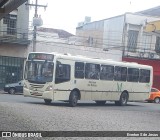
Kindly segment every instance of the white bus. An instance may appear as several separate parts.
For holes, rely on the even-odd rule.
[[[57,100],[62,101],[69,102],[69,105],[73,107],[77,105],[78,100],[94,101],[98,104],[104,104],[108,101],[114,101],[116,105],[122,106],[126,105],[128,101],[143,101],[149,98],[149,95],[151,90],[153,75],[153,71],[151,66],[137,64],[137,63],[120,62],[112,61],[113,60],[94,59],[81,56],[72,56],[68,54],[48,53],[41,53],[35,52],[29,54],[25,65],[24,80],[24,96],[33,97],[44,99],[45,103],[49,104],[53,101]]]

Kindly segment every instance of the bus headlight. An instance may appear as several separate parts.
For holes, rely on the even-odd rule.
[[[27,85],[24,83],[23,87],[28,89]]]
[[[53,85],[52,87],[51,85],[47,87],[46,90],[46,91],[50,91],[53,90]]]

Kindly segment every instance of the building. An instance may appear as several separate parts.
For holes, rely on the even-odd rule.
[[[28,46],[30,43],[28,37],[29,9],[25,4],[24,4],[19,7],[8,14],[0,20],[0,88],[1,88],[7,83],[11,83],[16,82],[22,79],[23,78],[23,74],[24,62],[26,58],[28,50]]]
[[[101,48],[93,48],[84,46],[83,42],[80,41],[79,38],[63,30],[59,29],[43,28],[42,27],[37,29],[38,30],[37,32],[36,51],[39,52],[52,52],[65,53],[69,53],[73,55],[80,55],[95,58],[114,59],[112,60],[121,61],[122,59],[122,52],[119,50],[104,50]],[[31,45],[32,47],[32,44]]]
[[[154,82],[153,86],[159,88],[160,90],[160,85],[156,84],[160,82],[160,71],[158,66],[160,62],[160,56],[159,52],[160,48],[160,37],[158,37],[154,34],[153,33],[145,32],[144,29],[149,22],[159,21],[160,17],[154,17],[155,13],[151,10],[154,15],[150,14],[151,15],[147,14],[145,16],[143,12],[131,13],[126,13],[122,15],[102,20],[79,25],[76,29],[76,35],[80,37],[85,44],[85,46],[89,46],[92,48],[101,48],[111,50],[121,50],[122,52],[122,60],[124,61],[141,63],[142,64],[147,64],[153,66],[154,72]]]

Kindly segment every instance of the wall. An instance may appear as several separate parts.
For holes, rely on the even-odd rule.
[[[28,29],[29,25],[29,7],[26,6],[25,3],[18,8],[17,19],[17,32],[20,33],[17,37],[20,38],[24,38],[22,37],[28,38],[28,33],[29,27]]]
[[[83,43],[81,44],[88,47],[101,48],[103,47],[103,36],[104,24],[104,20],[100,20],[102,21],[97,21],[85,24],[81,27],[78,27],[76,30],[76,36],[79,37],[79,42]]]
[[[8,56],[17,57],[26,58],[27,54],[27,46],[20,45],[8,44],[4,44],[2,45],[1,43],[0,48],[0,56]]]
[[[160,18],[156,17],[148,16],[140,14],[127,13],[125,14],[126,18],[125,16],[125,22],[129,24],[140,25],[145,25],[146,23],[144,22],[149,22],[159,20]]]
[[[121,61],[122,59],[122,51],[116,50],[103,51],[101,48],[96,48],[80,46],[70,45],[71,44],[62,43],[58,42],[60,43],[49,42],[45,41],[46,42],[39,41],[41,42],[37,41],[36,48],[37,52],[51,52],[66,53],[70,53],[72,55],[81,55],[94,58],[111,59],[118,61]],[[32,43],[31,46],[28,48],[32,48]],[[32,51],[32,49],[29,50]]]
[[[103,40],[103,48],[110,48],[114,47],[112,48],[122,49],[121,45],[122,47],[123,45],[122,46],[123,39],[123,35],[124,19],[124,15],[120,15],[122,16],[118,16],[104,20],[104,25]]]

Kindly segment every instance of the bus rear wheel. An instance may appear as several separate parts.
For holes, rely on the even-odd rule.
[[[77,91],[73,91],[70,93],[69,102],[69,106],[74,107],[77,105],[78,99],[78,95]]]
[[[104,105],[106,102],[107,101],[95,101],[97,105]]]
[[[44,99],[45,104],[47,105],[51,104],[51,100],[47,99]]]
[[[115,101],[115,105],[124,106],[127,104],[128,100],[128,94],[125,92],[123,92],[120,97],[119,101]]]
[[[120,106],[125,106],[127,104],[128,100],[128,94],[125,92],[123,92],[120,97],[120,101],[118,102],[120,102]]]

